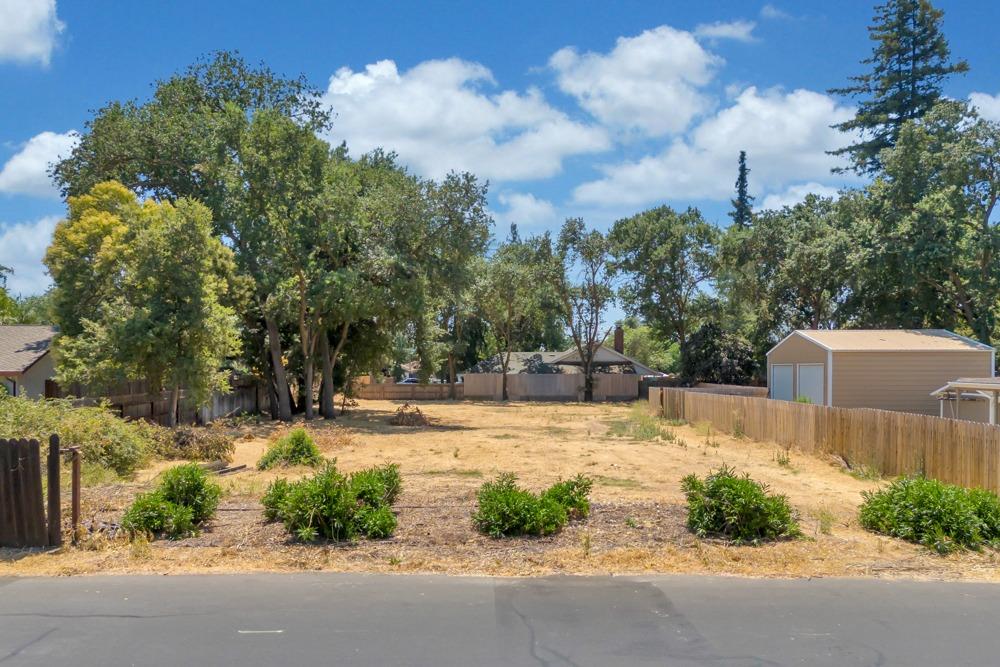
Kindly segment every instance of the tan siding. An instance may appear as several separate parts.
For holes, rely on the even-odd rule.
[[[792,364],[793,396],[799,396],[798,377],[798,364],[824,364],[824,402],[825,404],[828,385],[827,374],[829,370],[826,366],[828,351],[816,343],[797,335],[792,335],[773,349],[768,356],[768,369],[767,382],[771,382],[771,365],[776,364]]]
[[[990,353],[986,351],[948,352],[879,352],[833,351],[833,406],[873,408],[939,415],[939,401],[928,394],[954,379],[961,377],[983,377],[991,375]]]

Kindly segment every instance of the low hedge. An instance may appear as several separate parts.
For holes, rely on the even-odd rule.
[[[271,521],[280,520],[292,536],[303,541],[313,541],[318,539],[347,540],[362,536],[373,538],[385,538],[392,535],[396,527],[396,518],[391,508],[402,488],[398,465],[389,464],[356,472],[348,476],[336,470],[335,462],[328,462],[325,467],[311,477],[295,482],[282,479],[276,480],[269,486],[262,500],[266,519]]]
[[[161,536],[170,539],[180,539],[196,533],[201,524],[215,515],[221,495],[221,487],[208,479],[207,472],[197,464],[192,463],[174,467],[163,473],[157,489],[149,493],[139,494],[124,515],[120,526],[132,536],[141,534],[153,537]]]
[[[918,476],[900,478],[879,490],[862,493],[864,500],[859,512],[860,524],[868,530],[921,544],[942,554],[965,548],[978,549],[985,545],[1000,545],[1000,498],[994,493],[981,489],[969,489]]]
[[[688,512],[687,524],[690,530],[700,537],[714,536],[726,538],[738,544],[743,543],[757,544],[762,541],[801,536],[795,513],[784,495],[769,493],[767,485],[745,475],[738,475],[734,469],[724,465],[702,479],[692,474],[682,479],[682,489],[687,498]]]
[[[560,531],[570,519],[583,519],[589,515],[590,506],[588,497],[592,486],[592,480],[582,475],[558,483],[538,495],[519,487],[514,473],[502,473],[496,480],[484,483],[477,494],[477,508],[473,516],[474,523],[479,531],[495,538],[522,535],[544,536]]]

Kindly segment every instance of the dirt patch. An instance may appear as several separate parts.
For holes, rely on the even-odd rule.
[[[346,472],[390,461],[401,465],[404,489],[397,504],[398,529],[392,539],[306,546],[290,540],[280,524],[264,522],[259,499],[272,479],[296,479],[311,472],[309,468],[257,471],[254,466],[269,443],[289,430],[287,425],[242,426],[232,464],[247,464],[248,470],[219,478],[226,494],[217,516],[197,538],[133,545],[97,534],[79,547],[52,554],[0,551],[0,574],[69,574],[103,572],[203,572],[324,570],[523,575],[562,573],[696,572],[764,576],[901,576],[923,578],[997,580],[1000,560],[993,550],[940,557],[921,547],[866,532],[856,524],[861,492],[879,484],[847,475],[836,462],[694,426],[658,423],[653,431],[620,427],[633,416],[631,406],[538,403],[428,402],[419,406],[434,427],[390,426],[389,421],[401,405],[386,401],[361,401],[359,406],[334,422],[317,421],[304,425],[324,454]],[[788,498],[798,512],[807,538],[754,547],[697,539],[688,532],[680,479],[688,473],[704,474],[724,463],[748,472]],[[496,540],[477,534],[471,520],[477,487],[503,470],[518,474],[521,484],[536,491],[583,471],[595,480],[591,518],[570,523],[562,533],[551,537]],[[114,525],[136,493],[153,487],[157,473],[175,463],[156,463],[130,483],[85,488],[83,518],[97,527]]]

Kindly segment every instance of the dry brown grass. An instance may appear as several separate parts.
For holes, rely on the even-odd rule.
[[[433,426],[393,426],[388,422],[400,404],[386,401],[366,401],[334,423],[318,421],[305,425],[324,454],[347,472],[388,461],[400,463],[405,488],[398,502],[399,527],[393,539],[344,544],[302,545],[290,541],[280,525],[264,523],[258,499],[271,479],[307,475],[309,469],[253,470],[268,443],[288,430],[289,426],[265,424],[249,429],[237,443],[233,464],[247,464],[248,471],[219,479],[227,493],[216,520],[198,537],[176,542],[159,541],[146,545],[90,535],[83,545],[53,554],[7,554],[0,562],[0,574],[74,574],[104,572],[203,572],[319,570],[525,575],[557,573],[720,573],[751,576],[891,576],[999,580],[996,551],[937,556],[918,546],[871,534],[858,527],[856,513],[862,491],[876,487],[877,482],[854,479],[833,462],[696,426],[659,424],[663,433],[650,438],[620,424],[636,417],[631,406],[594,404],[440,402],[420,405]],[[684,502],[678,482],[687,473],[703,474],[723,463],[734,466],[787,495],[800,516],[805,539],[751,547],[697,539],[686,530]],[[501,471],[516,472],[525,486],[536,490],[582,471],[595,479],[592,516],[551,537],[493,540],[475,533],[470,518],[479,484]],[[114,523],[132,498],[172,463],[156,463],[130,483],[99,486],[84,490],[84,519]]]

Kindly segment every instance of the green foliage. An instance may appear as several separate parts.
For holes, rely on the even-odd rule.
[[[659,438],[666,441],[671,441],[674,437],[673,431],[664,427],[663,420],[649,413],[649,408],[645,402],[640,401],[633,405],[628,417],[624,420],[612,422],[609,427],[609,434],[615,436],[627,436],[639,441],[649,441]]]
[[[590,479],[580,475],[570,480],[557,483],[538,496],[517,486],[515,474],[502,472],[495,480],[483,484],[477,495],[477,509],[473,516],[473,521],[480,532],[495,538],[520,535],[532,535],[543,536],[558,532],[572,518],[586,518],[590,509],[588,497],[592,484]]]
[[[859,515],[861,525],[871,531],[919,543],[942,554],[963,548],[978,549],[985,543],[996,543],[1000,538],[1000,501],[995,493],[979,489],[969,490],[959,486],[921,477],[901,478],[878,490],[865,492]]]
[[[235,448],[233,438],[220,426],[211,425],[207,427],[187,426],[179,426],[169,430],[164,429],[161,437],[154,439],[155,455],[168,460],[219,461],[231,461]]]
[[[386,464],[381,466],[364,469],[353,473],[350,478],[352,488],[359,501],[373,507],[392,506],[395,502],[402,487],[398,464]]]
[[[682,479],[682,489],[686,496],[688,505],[688,526],[697,536],[722,536],[736,543],[757,544],[766,540],[795,537],[801,535],[795,514],[785,496],[769,493],[766,485],[752,479],[747,475],[739,476],[734,469],[723,466],[703,479],[692,474]]]
[[[233,253],[212,235],[210,210],[190,199],[159,203],[149,200],[140,205],[133,194],[117,182],[97,184],[90,194],[70,199],[70,217],[59,224],[45,259],[54,283],[55,312],[61,335],[57,339],[59,380],[65,383],[76,382],[97,387],[125,379],[146,378],[153,388],[186,389],[200,404],[208,400],[213,390],[228,390],[227,375],[220,370],[227,357],[239,350],[233,310],[222,302],[228,292]]]
[[[690,208],[680,214],[667,206],[661,206],[615,222],[609,235],[614,271],[628,278],[621,290],[622,300],[629,311],[642,317],[662,338],[683,346],[703,315],[706,298],[703,288],[716,272],[716,251],[720,236],[718,229],[704,219],[698,209]]]
[[[729,215],[735,226],[747,228],[753,225],[753,218],[752,203],[754,198],[748,193],[748,176],[750,171],[746,161],[746,151],[740,150],[738,160],[738,177],[735,185],[737,198],[731,200],[732,210]]]
[[[169,539],[180,539],[196,533],[198,526],[213,516],[218,506],[221,493],[219,485],[209,480],[207,474],[199,465],[193,463],[174,467],[164,472],[155,491],[138,495],[122,517],[122,528],[132,535],[163,536]]]
[[[812,404],[813,402],[811,398],[807,396],[800,396],[802,395],[796,397],[794,402],[802,404]]]
[[[668,373],[676,372],[679,366],[680,348],[676,342],[668,342],[661,336],[657,335],[651,326],[639,323],[635,318],[628,318],[623,322],[624,342],[624,354],[657,371]]]
[[[566,509],[570,519],[584,519],[589,515],[590,509],[589,495],[593,485],[593,480],[579,473],[577,476],[569,480],[558,482],[543,493],[543,497],[548,497]]]
[[[832,153],[836,155],[847,154],[852,160],[853,166],[860,174],[878,171],[881,151],[895,145],[901,127],[906,121],[923,117],[942,96],[942,83],[949,75],[969,71],[966,61],[951,62],[947,40],[941,30],[943,12],[933,7],[929,0],[888,0],[876,8],[869,34],[874,44],[871,56],[862,61],[871,71],[853,77],[850,86],[829,90],[830,93],[851,96],[859,100],[855,117],[834,127],[855,136],[860,133],[861,139]]]
[[[0,394],[0,432],[6,437],[37,439],[45,443],[52,434],[59,435],[63,446],[79,446],[85,462],[111,470],[122,476],[130,475],[147,461],[166,429],[140,422],[125,421],[103,407],[86,407],[74,408],[69,400],[32,400],[22,397],[11,397]]]
[[[746,340],[735,334],[723,331],[718,324],[711,322],[705,324],[689,338],[681,350],[681,372],[686,381],[731,384],[748,384],[754,377],[757,371],[757,363],[750,345]]]
[[[197,464],[191,463],[170,468],[163,474],[158,488],[165,501],[191,509],[193,522],[199,524],[214,516],[221,494],[221,489],[218,484],[210,481],[205,470]]]
[[[159,490],[148,493],[139,494],[123,516],[121,524],[123,530],[134,536],[150,536],[161,535],[170,539],[181,539],[196,533],[193,509],[167,501]]]
[[[265,470],[277,466],[285,466],[304,465],[312,467],[319,466],[323,461],[323,457],[312,439],[305,430],[300,428],[293,430],[270,445],[257,464],[258,469]]]
[[[333,462],[329,462],[324,468],[311,477],[295,482],[277,480],[270,485],[262,500],[267,520],[281,520],[290,534],[303,541],[312,541],[318,539],[347,540],[362,535],[372,538],[390,537],[396,528],[396,518],[390,509],[401,489],[398,465],[391,464],[359,471],[347,477],[338,472]]]

